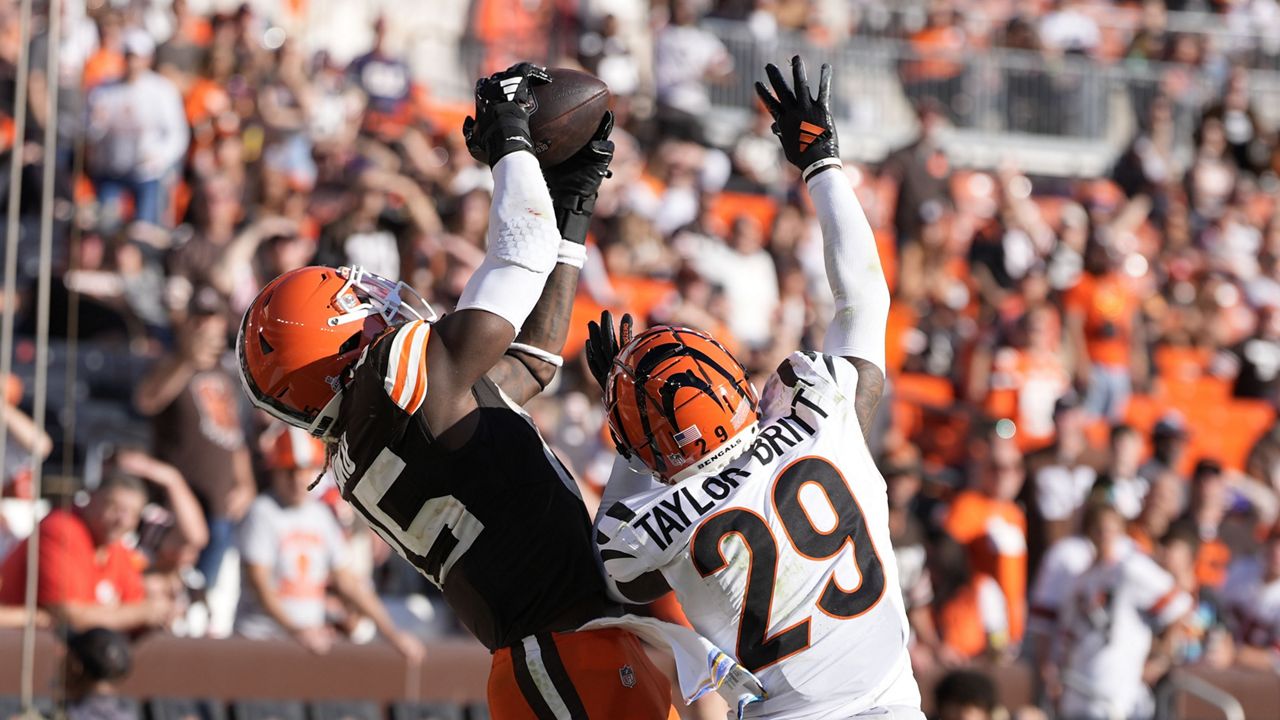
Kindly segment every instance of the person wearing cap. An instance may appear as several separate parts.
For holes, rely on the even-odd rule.
[[[126,191],[133,197],[134,219],[162,225],[171,178],[188,147],[189,133],[181,94],[173,82],[149,69],[156,45],[145,31],[132,27],[124,32],[123,41],[126,63],[124,77],[118,82],[103,85],[88,95],[87,168],[100,202],[109,215],[118,219],[121,215],[120,203]]]
[[[238,543],[242,565],[242,587],[235,625],[236,633],[254,639],[291,637],[316,655],[328,652],[334,639],[326,618],[326,591],[331,587],[341,599],[371,619],[381,634],[407,659],[415,663],[423,657],[423,647],[415,637],[397,629],[369,584],[352,570],[346,542],[334,516],[323,503],[307,494],[326,466],[326,446],[299,428],[276,426],[267,443],[266,459],[271,473],[269,490],[254,501],[239,528]]]
[[[208,542],[195,565],[211,588],[217,580],[223,556],[234,540],[234,523],[243,516],[256,493],[251,463],[239,417],[239,391],[236,380],[220,365],[227,346],[226,299],[211,286],[198,286],[192,290],[183,313],[175,313],[173,324],[177,336],[174,351],[158,360],[134,390],[134,406],[141,415],[152,418],[154,437],[153,454],[162,461],[177,468],[198,498],[208,525]]]
[[[120,697],[118,684],[132,671],[132,652],[128,639],[121,633],[102,628],[93,628],[71,635],[67,640],[67,654],[66,671],[63,677],[67,702],[66,720],[129,720],[137,717],[138,705]]]
[[[1157,479],[1166,473],[1178,474],[1187,450],[1189,436],[1185,421],[1180,413],[1171,411],[1162,416],[1156,423],[1151,434],[1152,456],[1138,468],[1138,476],[1153,484]]]

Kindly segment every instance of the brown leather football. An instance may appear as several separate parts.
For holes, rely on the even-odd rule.
[[[551,167],[564,161],[590,141],[608,107],[610,95],[605,83],[591,74],[566,68],[552,68],[547,71],[552,78],[551,83],[533,88],[536,106],[530,117],[530,128],[535,154],[543,167]]]

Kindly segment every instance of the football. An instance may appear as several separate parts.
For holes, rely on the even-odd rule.
[[[604,82],[589,73],[563,68],[550,68],[548,72],[553,82],[533,88],[536,105],[530,117],[530,127],[535,153],[543,167],[550,167],[565,161],[591,139],[608,107],[610,94]]]

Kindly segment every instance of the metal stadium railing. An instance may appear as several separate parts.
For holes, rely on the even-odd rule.
[[[828,62],[837,68],[837,111],[842,117],[842,147],[853,156],[874,161],[892,147],[908,141],[915,134],[914,102],[930,97],[945,109],[955,130],[949,144],[960,164],[991,166],[1013,151],[1051,174],[1100,173],[1146,121],[1153,101],[1161,94],[1171,98],[1178,139],[1187,152],[1201,111],[1217,100],[1226,82],[1219,72],[1178,64],[1134,61],[1109,64],[1076,55],[1053,57],[1034,51],[992,48],[975,51],[924,51],[899,38],[859,36],[833,46],[815,45],[802,33],[784,33],[769,39],[756,38],[745,23],[709,19],[703,25],[723,40],[740,70],[726,82],[710,88],[720,115],[744,124],[755,106],[753,69],[800,53],[812,64]],[[1272,127],[1280,120],[1280,71],[1251,70],[1250,89],[1256,111]]]

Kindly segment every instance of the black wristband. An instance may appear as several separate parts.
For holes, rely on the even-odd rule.
[[[593,194],[589,196],[570,195],[553,197],[557,226],[563,239],[578,244],[585,244],[597,196]]]

